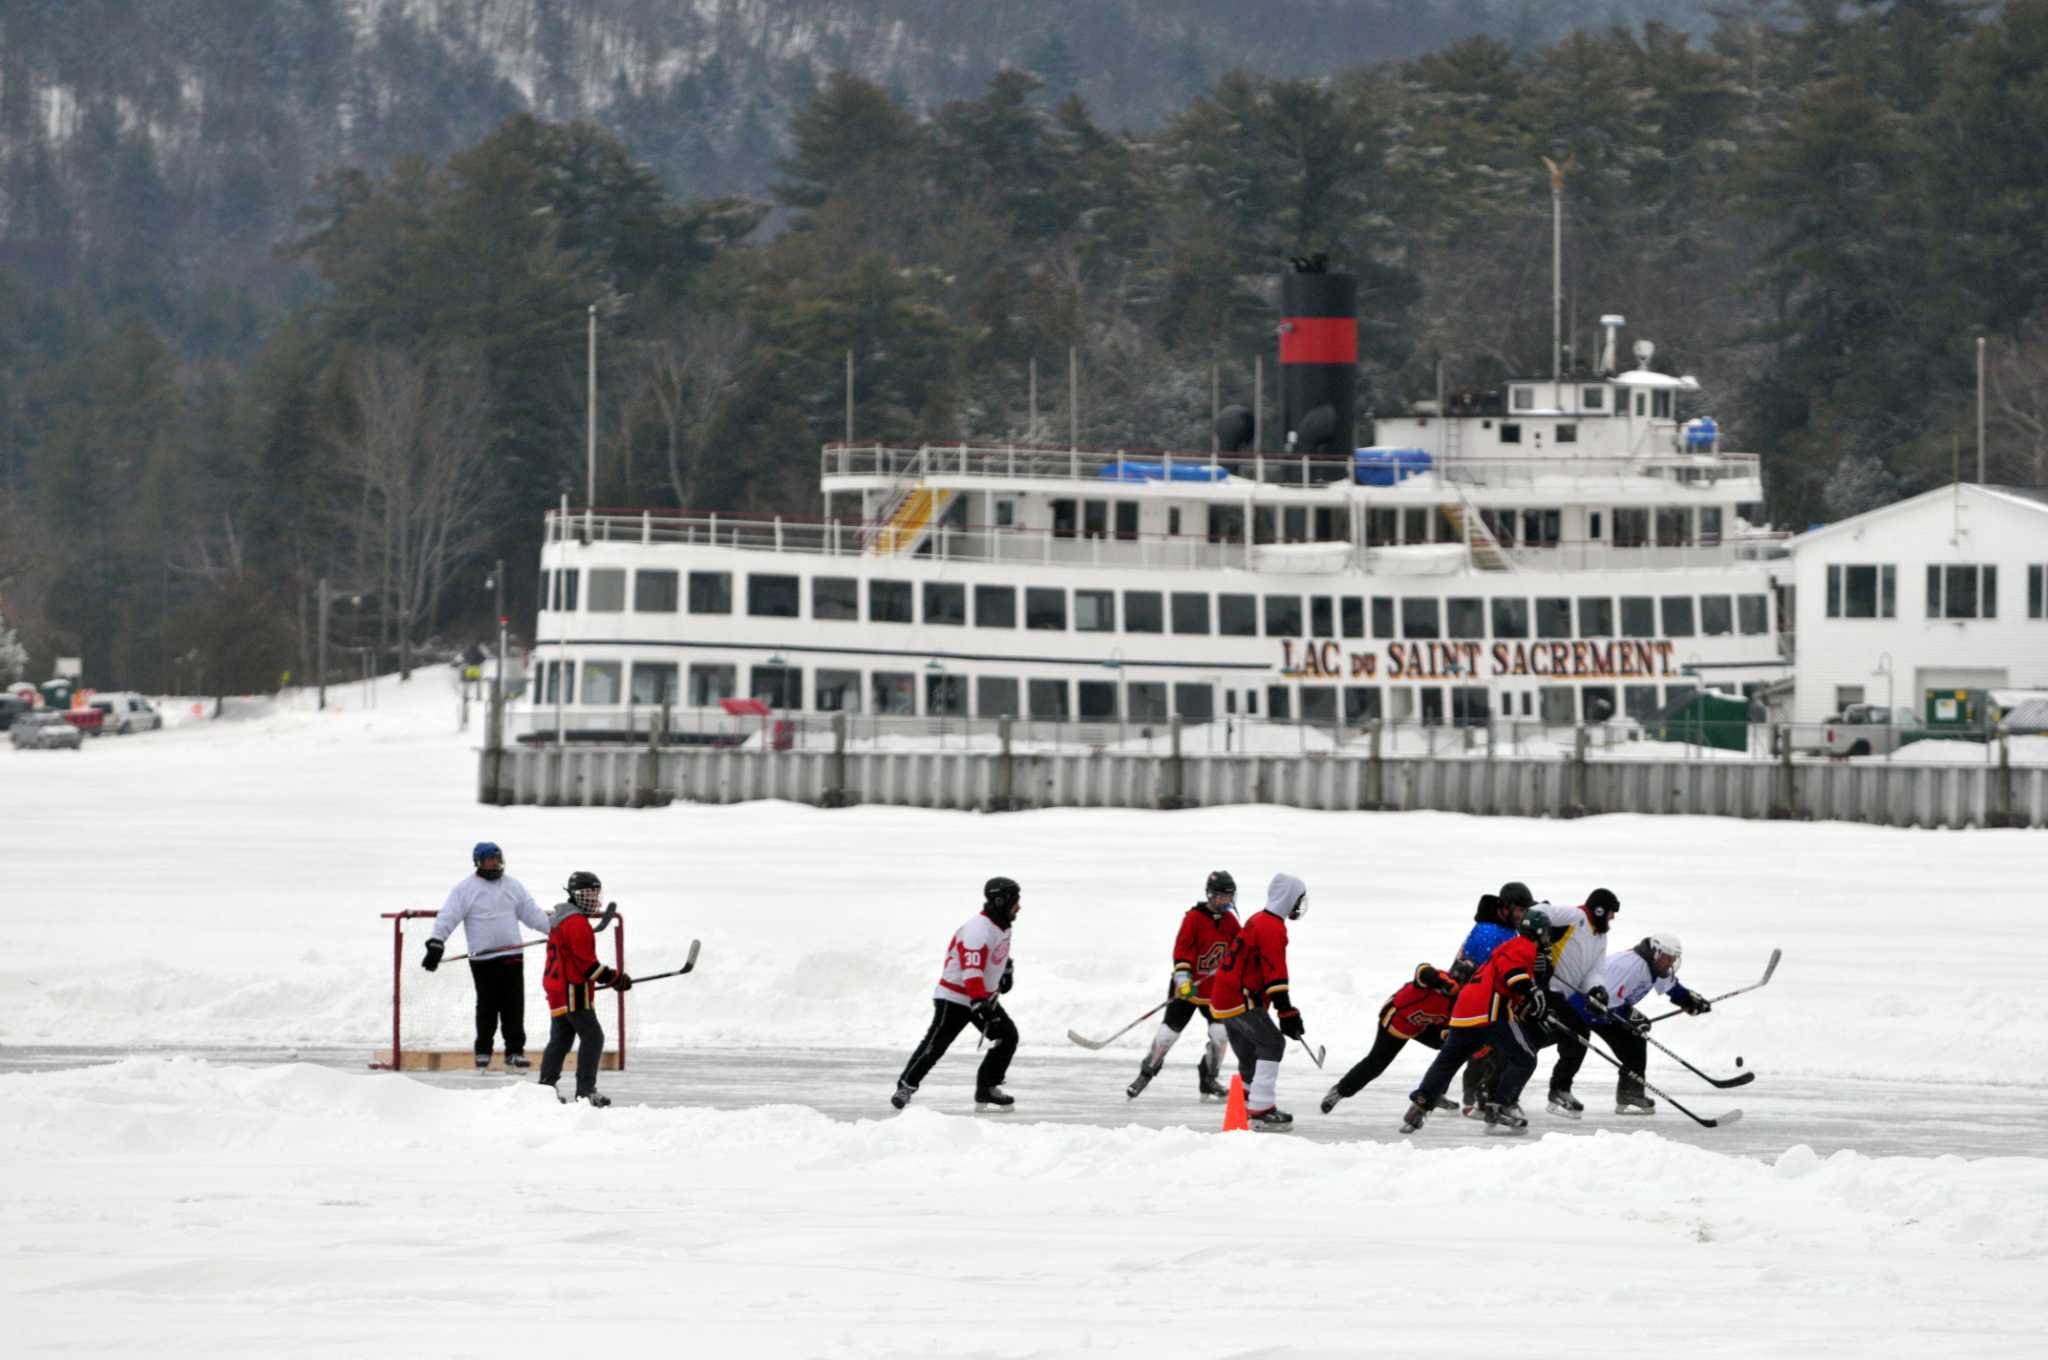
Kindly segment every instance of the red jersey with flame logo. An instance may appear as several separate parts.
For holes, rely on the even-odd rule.
[[[1210,979],[1221,965],[1231,943],[1242,929],[1234,910],[1227,909],[1219,915],[1212,916],[1205,906],[1198,904],[1187,911],[1181,923],[1174,946],[1174,969],[1191,972],[1194,980],[1194,990],[1189,1000],[1207,1006],[1211,995]]]

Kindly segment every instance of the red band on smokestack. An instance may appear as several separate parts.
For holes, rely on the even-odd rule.
[[[1355,364],[1357,359],[1358,335],[1356,318],[1346,317],[1292,317],[1284,320],[1281,329],[1281,363],[1286,364]]]

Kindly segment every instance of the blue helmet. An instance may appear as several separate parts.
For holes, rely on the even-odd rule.
[[[472,862],[480,874],[494,879],[502,874],[504,857],[502,850],[495,842],[483,841],[475,844],[472,850]],[[488,873],[483,872],[483,864],[488,859],[498,860],[498,868]]]

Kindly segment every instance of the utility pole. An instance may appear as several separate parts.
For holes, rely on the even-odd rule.
[[[1977,381],[1976,437],[1977,447],[1977,482],[1980,486],[1985,484],[1986,476],[1985,415],[1985,368],[1986,340],[1981,335],[1976,339]]]
[[[317,629],[317,661],[318,709],[323,712],[326,707],[326,664],[329,610],[331,597],[328,580],[323,575],[318,582]]]
[[[504,672],[507,654],[509,621],[506,614],[504,598],[505,586],[504,561],[498,558],[493,578],[496,592],[495,608],[498,626],[498,651],[493,690],[493,712],[501,714],[504,696]]]
[[[594,303],[588,306],[587,357],[587,475],[586,508],[595,507],[595,485],[597,402],[596,353],[597,339],[597,310]]]
[[[855,364],[853,348],[846,351],[845,362],[845,441],[850,446],[853,442],[855,435],[855,405],[854,396]]]

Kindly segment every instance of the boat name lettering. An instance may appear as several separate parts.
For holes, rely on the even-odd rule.
[[[1386,643],[1384,650],[1348,651],[1337,641],[1311,640],[1282,640],[1282,675],[1291,679],[1437,680],[1480,677],[1497,678],[1533,676],[1559,679],[1664,678],[1680,674],[1673,664],[1674,643],[1667,640],[1633,640],[1550,642],[1407,641]]]

